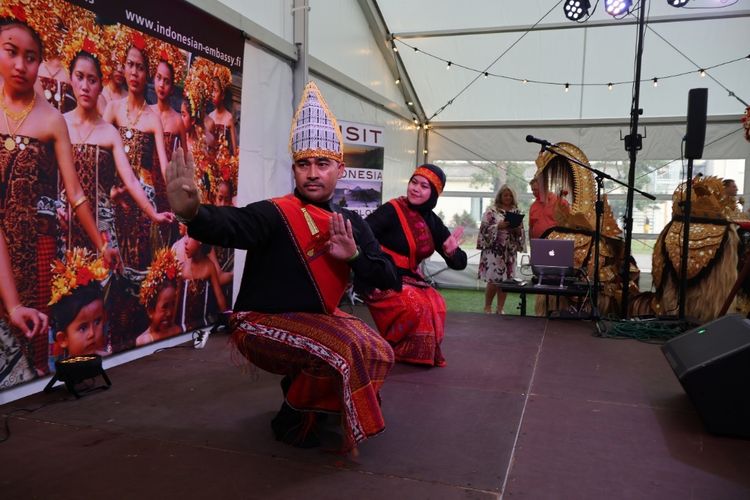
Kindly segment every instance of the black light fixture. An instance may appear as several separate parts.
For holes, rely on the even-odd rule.
[[[103,368],[101,355],[96,354],[88,354],[84,355],[73,356],[60,360],[55,361],[55,373],[44,389],[45,393],[51,392],[55,383],[59,380],[64,383],[69,392],[77,398],[82,397],[77,391],[76,386],[88,379],[95,379],[98,375],[102,377],[106,385],[95,387],[90,390],[97,389],[106,389],[112,385],[110,380]]]
[[[690,1],[688,0],[667,0],[667,3],[672,6],[675,7],[680,8],[678,7],[683,7]]]
[[[590,4],[589,0],[566,0],[564,6],[564,11],[565,15],[569,20],[574,21],[578,21],[585,17],[589,15]]]
[[[619,16],[624,14],[628,12],[632,6],[632,0],[604,0],[605,11],[612,16]]]

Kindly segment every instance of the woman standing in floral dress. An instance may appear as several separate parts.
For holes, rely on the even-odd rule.
[[[507,184],[500,187],[494,202],[483,215],[478,236],[477,247],[481,252],[478,274],[479,278],[487,282],[484,309],[485,313],[491,313],[493,300],[497,294],[497,313],[502,315],[506,294],[497,286],[502,280],[512,279],[514,272],[517,252],[522,251],[525,245],[525,234],[522,226],[512,227],[505,217],[506,213],[517,212],[517,197],[511,188]]]

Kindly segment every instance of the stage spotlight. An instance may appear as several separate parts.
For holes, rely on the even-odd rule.
[[[667,0],[668,4],[674,7],[682,7],[686,5],[689,1],[690,0]]]
[[[589,0],[566,0],[564,7],[564,11],[565,15],[568,19],[573,21],[577,21],[589,14],[590,3]]]
[[[618,16],[624,14],[629,11],[632,5],[632,0],[605,0],[604,5],[607,13],[613,16]]]

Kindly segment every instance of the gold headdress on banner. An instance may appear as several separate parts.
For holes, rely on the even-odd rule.
[[[66,252],[64,261],[56,260],[52,263],[51,299],[48,305],[53,305],[66,296],[70,295],[79,287],[88,285],[92,282],[104,280],[108,276],[109,271],[104,264],[101,257],[97,258],[86,248],[75,247]]]
[[[219,82],[223,91],[226,91],[231,85],[232,81],[232,77],[230,69],[226,66],[216,64],[214,70],[213,75]]]
[[[122,24],[119,24],[107,26],[103,28],[104,36],[111,48],[111,55],[113,64],[124,66],[129,48],[134,47],[141,51],[148,61],[148,66],[149,74],[152,78],[159,61],[159,53],[158,49],[162,41]]]
[[[183,90],[184,95],[188,99],[190,106],[190,111],[191,116],[196,117],[203,115],[203,107],[206,100],[210,95],[213,83],[212,81],[216,64],[206,59],[199,57],[195,57],[190,65]]]
[[[44,43],[45,59],[52,59],[61,58],[66,46],[71,42],[71,37],[82,26],[84,30],[95,23],[95,13],[63,0],[47,0],[43,6],[31,6],[29,1],[17,0],[3,0],[3,7],[12,12],[3,12],[3,16],[19,17],[11,11],[18,11],[18,6],[25,9],[26,17],[25,22],[38,33]]]
[[[149,60],[151,68],[151,74],[153,78],[158,68],[158,64],[162,61],[166,62],[173,68],[173,85],[178,86],[183,85],[187,74],[187,58],[183,51],[171,44],[161,41],[157,39],[153,39],[154,43],[154,51],[155,57]]]
[[[140,303],[148,309],[153,306],[161,286],[166,281],[177,280],[181,278],[182,267],[182,263],[177,260],[176,253],[171,249],[167,248],[163,248],[157,251],[151,265],[148,269],[147,274],[141,285],[140,294]]]
[[[231,187],[231,197],[237,196],[238,173],[239,167],[239,155],[231,155],[228,147],[220,147],[217,151],[213,167],[208,169],[209,179],[211,188],[210,201],[215,202],[221,182],[223,181],[228,182]]]
[[[322,157],[328,158],[339,162],[343,162],[343,142],[342,135],[337,122],[327,105],[315,83],[311,81],[306,86],[292,122],[289,143],[289,147],[294,161],[305,158]]]
[[[67,69],[74,58],[81,50],[89,53],[96,58],[99,63],[102,73],[102,81],[103,85],[113,70],[112,52],[108,43],[104,37],[104,33],[95,23],[91,27],[87,28],[80,27],[71,37],[70,43],[67,44],[61,54],[61,59],[63,66]]]

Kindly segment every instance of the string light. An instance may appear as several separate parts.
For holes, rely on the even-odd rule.
[[[491,74],[485,70],[480,70],[459,64],[459,67],[483,76],[485,78],[493,77],[520,82],[524,84],[531,83],[541,85],[566,85],[562,82],[533,80],[495,73]],[[567,83],[567,91],[569,91],[570,85],[578,85],[583,87],[606,86],[608,90],[612,90],[614,85],[623,84],[630,84],[635,83],[632,81],[617,81],[619,82],[599,83]],[[393,40],[412,48],[416,52],[420,52],[433,58],[446,63],[446,70],[450,70],[453,65],[453,62],[440,57],[420,49],[394,37]],[[699,74],[705,78],[707,70],[723,66],[743,60],[750,60],[750,53],[746,56],[718,63],[699,70]],[[696,70],[691,70],[679,73],[659,76],[658,79],[668,79],[687,75],[692,73]],[[653,82],[653,78],[640,81],[645,83],[650,80]],[[618,0],[622,3],[623,0]]]
[[[424,149],[423,152],[424,155],[427,155],[428,151],[427,149]]]
[[[413,120],[416,125],[419,125],[419,123],[418,119],[414,118],[414,120]]]
[[[567,92],[569,91],[569,83],[566,83],[564,87],[564,91]]]
[[[409,106],[413,106],[413,102],[412,101],[408,101],[407,104]]]
[[[398,48],[395,43],[392,43],[392,49],[394,52],[398,52]]]
[[[395,80],[395,84],[398,85],[399,85],[401,81],[400,78],[398,78]]]
[[[654,77],[656,78],[653,78],[653,85],[654,87],[658,87],[658,78]]]

